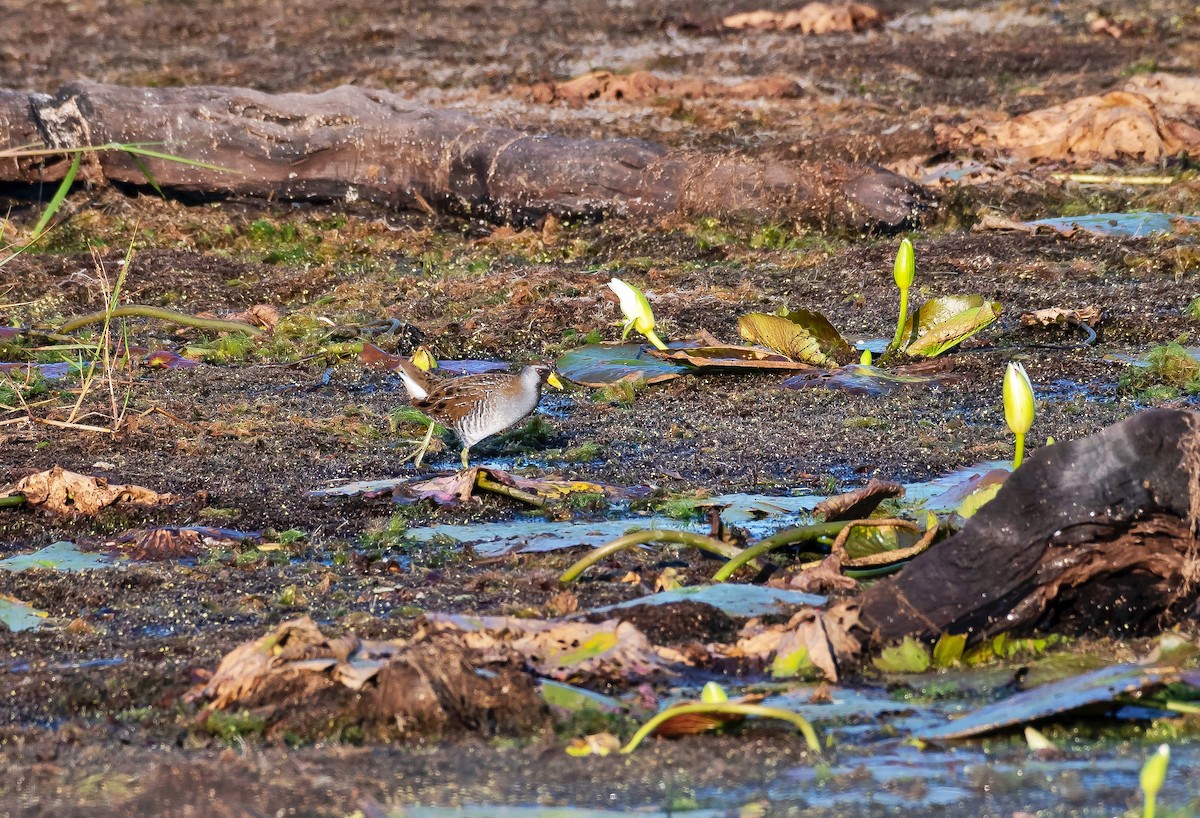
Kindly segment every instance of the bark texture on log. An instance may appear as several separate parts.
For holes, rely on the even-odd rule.
[[[546,215],[592,218],[614,215],[657,218],[702,215],[800,221],[858,229],[894,228],[913,221],[932,202],[927,190],[877,166],[836,163],[813,164],[753,157],[672,151],[638,139],[590,140],[531,134],[489,124],[464,113],[425,107],[392,93],[345,86],[315,94],[266,94],[248,89],[219,87],[135,88],[82,81],[65,86],[53,97],[0,90],[0,148],[40,141],[57,148],[136,142],[159,142],[155,149],[232,169],[225,173],[159,160],[145,161],[160,186],[182,193],[329,200],[368,200],[400,208],[433,209],[501,221],[528,222]],[[103,176],[116,183],[145,184],[139,164],[125,152],[107,151],[98,155]],[[48,179],[49,169],[0,161],[0,181],[31,182]]]
[[[918,556],[895,577],[879,583],[860,595],[861,623],[875,647],[911,635],[933,640],[942,633],[969,634],[972,643],[999,633],[1050,629],[1062,632],[1129,634],[1157,630],[1176,618],[1195,614],[1200,566],[1194,533],[1200,495],[1200,414],[1177,410],[1151,410],[1090,436],[1039,450],[1007,480],[995,498],[970,519],[960,532]]]

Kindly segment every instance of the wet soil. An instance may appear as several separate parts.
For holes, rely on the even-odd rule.
[[[814,763],[792,737],[774,728],[650,745],[631,758],[572,760],[555,737],[512,743],[459,737],[413,746],[306,745],[294,750],[211,735],[181,697],[234,646],[304,612],[332,630],[387,637],[411,634],[423,611],[554,616],[557,576],[578,551],[485,560],[451,547],[416,546],[394,533],[406,526],[508,518],[524,512],[502,497],[456,511],[366,499],[310,500],[311,489],[417,472],[405,460],[424,430],[388,414],[404,402],[400,380],[328,349],[376,320],[395,318],[410,330],[375,341],[402,353],[422,339],[440,359],[552,360],[593,331],[614,340],[619,314],[604,285],[615,274],[647,290],[665,335],[704,330],[732,342],[740,313],[801,306],[822,311],[849,336],[890,337],[895,314],[894,237],[817,234],[787,226],[717,223],[548,225],[520,232],[479,222],[368,209],[240,202],[184,203],[123,191],[79,188],[68,200],[65,220],[43,245],[0,268],[0,324],[51,326],[104,305],[102,284],[133,245],[121,301],[227,314],[266,302],[299,319],[290,336],[190,370],[137,369],[86,397],[84,423],[111,427],[114,399],[126,419],[115,435],[20,421],[24,411],[0,413],[0,485],[52,465],[180,495],[177,505],[64,519],[28,509],[0,510],[0,558],[67,538],[87,550],[118,552],[121,533],[159,525],[217,525],[265,535],[190,558],[71,574],[42,570],[0,574],[0,591],[49,614],[50,627],[0,637],[0,815],[176,814],[211,791],[219,815],[349,815],[366,797],[383,804],[562,803],[613,808],[718,803],[724,790],[748,802],[769,796],[774,782]],[[1089,32],[1091,3],[987,4],[953,13],[927,2],[879,4],[896,22],[877,32],[820,36],[715,31],[718,14],[753,9],[749,0],[724,8],[683,0],[633,4],[590,2],[228,2],[215,4],[13,0],[7,10],[21,25],[0,27],[0,74],[8,86],[51,92],[74,77],[133,84],[232,84],[272,91],[323,89],[347,82],[396,90],[510,125],[567,135],[645,138],[676,146],[891,163],[935,155],[932,125],[985,112],[1020,112],[1119,85],[1132,71],[1200,69],[1200,22],[1191,3],[1107,3],[1105,11],[1138,24],[1121,40]],[[1007,361],[1023,361],[1040,395],[1036,439],[1085,436],[1146,406],[1189,401],[1122,387],[1130,367],[1118,358],[1197,333],[1188,305],[1200,294],[1200,258],[1189,235],[1123,239],[971,232],[985,211],[1020,219],[1138,207],[1200,213],[1200,183],[1192,172],[1167,188],[1087,188],[1037,173],[1017,173],[981,187],[946,188],[932,220],[917,233],[918,296],[974,292],[1003,303],[1002,319],[954,354],[953,382],[879,398],[815,389],[781,389],[779,375],[687,377],[639,392],[630,403],[578,387],[545,398],[540,417],[550,431],[479,446],[478,461],[654,490],[659,498],[690,492],[828,492],[878,478],[918,481],[1012,452],[999,401],[1000,376]],[[724,81],[780,73],[801,83],[800,99],[536,104],[529,84],[569,78],[595,66]],[[689,582],[712,573],[689,552],[623,552],[574,588],[583,609],[637,597],[647,589],[620,581],[630,569],[651,577],[669,563]],[[1063,787],[1027,791],[981,776],[973,792],[985,815],[1030,808],[1104,809]],[[1098,342],[1081,348],[1076,330],[1023,328],[1018,315],[1033,308],[1101,306]],[[681,606],[675,622],[653,622],[656,634],[679,642],[729,631],[727,618]],[[178,349],[212,340],[160,322],[129,321],[130,342]],[[29,414],[66,421],[79,382],[54,383]],[[36,221],[35,190],[3,192],[18,232]],[[882,803],[810,809],[812,814],[896,812]],[[450,470],[458,457],[453,441],[436,444],[432,470]],[[10,361],[36,354],[0,344]],[[598,512],[558,507],[550,518]]]

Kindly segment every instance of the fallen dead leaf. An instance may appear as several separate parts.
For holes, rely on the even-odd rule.
[[[1086,96],[1010,119],[972,120],[958,126],[940,126],[936,129],[939,142],[953,150],[978,148],[997,151],[1028,160],[1064,161],[1085,164],[1101,159],[1114,160],[1130,158],[1153,161],[1185,151],[1193,154],[1200,150],[1200,129],[1195,124],[1200,118],[1200,77],[1184,77],[1158,73],[1134,76],[1121,89],[1096,96]]]
[[[828,522],[866,518],[886,499],[900,498],[904,495],[904,487],[897,483],[873,478],[863,488],[831,497],[817,504],[813,511],[814,517]]]
[[[596,70],[567,81],[539,83],[531,87],[529,92],[533,101],[544,104],[559,101],[577,104],[592,101],[617,101],[640,102],[668,99],[688,99],[721,98],[740,100],[767,98],[783,99],[799,97],[800,89],[795,81],[779,76],[768,76],[734,84],[727,84],[696,79],[670,79],[644,71],[637,71],[627,74],[617,74],[610,71]]]
[[[0,490],[0,498],[20,494],[26,498],[26,503],[62,514],[94,514],[104,508],[115,505],[128,504],[147,506],[165,505],[176,500],[172,495],[159,493],[136,485],[111,485],[104,479],[67,471],[57,466],[49,470],[30,475],[7,487]]]
[[[623,680],[667,673],[669,664],[685,664],[685,656],[674,649],[653,645],[645,635],[630,623],[612,619],[597,623],[567,621],[522,619],[514,617],[464,616],[444,614],[428,614],[425,621],[437,632],[447,631],[460,633],[468,646],[477,651],[489,662],[506,662],[517,656],[539,675],[559,681],[578,679],[608,679]]]
[[[1080,309],[1071,309],[1055,307],[1042,309],[1024,313],[1020,317],[1021,323],[1026,326],[1047,326],[1084,323],[1091,325],[1099,323],[1102,313],[1101,308],[1097,306],[1088,306]]]
[[[241,312],[228,316],[227,320],[240,321],[261,327],[269,330],[274,328],[282,318],[280,311],[274,306],[266,304],[255,304]]]
[[[398,730],[402,735],[440,733],[452,728],[516,734],[545,724],[548,710],[530,675],[510,667],[489,668],[489,674],[480,674],[484,662],[454,633],[423,634],[408,642],[361,640],[351,633],[328,639],[310,618],[303,617],[284,623],[262,637],[239,646],[225,656],[214,674],[185,697],[188,701],[210,700],[203,714],[235,705],[251,709],[266,720],[272,730],[319,734],[345,722],[373,725],[385,732]]]
[[[768,30],[797,30],[805,34],[862,31],[882,24],[884,18],[874,7],[860,3],[834,3],[812,2],[798,9],[781,12],[760,10],[726,16],[722,21],[725,27],[735,29]]]
[[[791,676],[806,663],[818,669],[826,681],[837,682],[839,665],[856,660],[862,648],[850,631],[857,622],[857,609],[846,602],[827,611],[808,609],[799,611],[785,624],[767,626],[757,619],[750,620],[743,628],[736,643],[729,647],[713,646],[713,650],[731,658],[740,658],[772,664],[775,674],[781,676]]]
[[[728,724],[740,722],[745,719],[744,714],[711,712],[713,713],[687,713],[674,716],[661,722],[654,731],[655,735],[667,738],[673,738],[701,733]],[[729,700],[733,704],[758,704],[766,698],[766,694],[756,693]],[[678,702],[678,704],[697,704],[702,702],[696,700]]]

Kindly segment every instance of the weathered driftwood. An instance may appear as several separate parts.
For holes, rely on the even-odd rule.
[[[136,88],[77,81],[52,96],[0,90],[0,148],[40,142],[54,148],[134,142],[159,142],[155,149],[232,169],[228,173],[157,160],[146,161],[160,186],[180,193],[327,200],[368,200],[402,208],[434,209],[503,221],[531,221],[546,215],[592,218],[613,214],[657,218],[703,214],[828,224],[852,228],[895,227],[914,219],[929,202],[926,190],[879,167],[832,162],[816,164],[734,155],[674,151],[637,139],[593,140],[531,134],[496,126],[460,112],[430,108],[391,93],[346,86],[316,94],[266,94],[247,89],[218,87]],[[116,183],[145,184],[145,177],[134,158],[123,152],[100,153],[97,165],[105,178]],[[0,182],[33,183],[61,178],[62,166],[43,168],[40,162],[0,160]]]
[[[1000,632],[1054,631],[1133,634],[1153,631],[1196,612],[1200,573],[1194,525],[1200,509],[1200,415],[1175,409],[1142,412],[1095,435],[1038,450],[960,532],[915,558],[900,574],[867,590],[857,601],[869,641],[878,645],[911,635],[932,639],[943,633],[969,634],[973,642]]]

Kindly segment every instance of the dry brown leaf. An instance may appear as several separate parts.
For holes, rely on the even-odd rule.
[[[794,98],[800,95],[799,86],[792,80],[779,76],[769,76],[735,84],[727,84],[696,79],[669,79],[644,71],[636,71],[629,74],[618,74],[604,70],[597,70],[567,81],[556,83],[540,83],[531,87],[530,94],[535,102],[546,103],[561,101],[576,104],[591,101],[621,101],[640,102],[670,99],[726,98],[740,100],[762,98]]]
[[[1021,323],[1026,326],[1046,326],[1083,323],[1094,325],[1098,323],[1102,313],[1101,308],[1093,305],[1078,309],[1071,309],[1055,307],[1047,308],[1024,313],[1020,317]]]
[[[557,594],[547,601],[546,606],[547,610],[554,616],[565,616],[576,612],[579,608],[579,602],[578,598],[575,594],[568,591],[564,591]]]
[[[862,3],[834,3],[812,2],[798,9],[782,12],[760,10],[727,16],[721,21],[725,27],[735,29],[770,30],[797,30],[805,34],[818,34],[859,31],[881,25],[883,21],[882,15],[873,7]]]
[[[136,485],[111,485],[104,479],[67,471],[57,466],[49,470],[30,475],[7,487],[0,490],[0,498],[18,494],[24,495],[28,504],[43,507],[53,512],[65,514],[94,514],[109,506],[127,503],[146,506],[163,505],[177,500],[171,495],[158,493]]]
[[[838,678],[837,662],[823,623],[823,613],[814,609],[807,609],[798,612],[785,624],[765,626],[757,619],[749,621],[743,628],[735,645],[726,651],[727,656],[764,662],[785,661],[803,650],[809,662],[818,669],[827,681],[836,682]]]
[[[1150,74],[1133,77],[1119,90],[1096,96],[1086,96],[1010,119],[991,121],[973,120],[959,126],[939,126],[938,140],[952,149],[982,148],[1000,151],[1024,159],[1091,163],[1098,159],[1113,160],[1131,158],[1153,161],[1185,151],[1195,153],[1200,150],[1200,130],[1195,124],[1200,117],[1200,77],[1184,77],[1162,74]]]
[[[726,724],[736,723],[745,719],[744,714],[711,712],[709,713],[689,713],[676,715],[661,722],[655,730],[653,734],[667,738],[674,738],[686,735],[692,735],[711,730]],[[766,694],[758,693],[731,699],[729,703],[738,704],[758,704],[766,698]],[[685,701],[678,704],[696,704],[700,701]]]
[[[867,485],[857,490],[831,497],[819,503],[813,510],[813,516],[827,522],[862,519],[867,517],[886,499],[900,498],[904,495],[904,488],[898,483],[871,478]]]
[[[626,680],[667,672],[667,663],[684,664],[686,657],[672,649],[653,645],[645,635],[630,623],[614,619],[596,623],[522,619],[514,617],[462,616],[443,614],[428,614],[426,620],[436,631],[460,631],[467,645],[476,650],[489,662],[509,661],[515,655],[540,675],[561,681],[581,678]]]
[[[268,330],[273,329],[282,318],[282,314],[276,307],[266,304],[255,304],[241,312],[228,316],[227,320],[240,321],[264,328]]]

